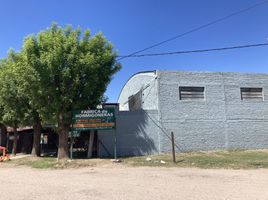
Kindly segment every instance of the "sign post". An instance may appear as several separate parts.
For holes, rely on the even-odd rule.
[[[117,138],[116,131],[115,129],[114,136],[114,158],[116,161],[117,157]]]
[[[71,127],[71,131],[69,132],[70,142],[70,157],[72,161],[73,157],[73,150],[74,140],[75,138],[80,136],[80,131],[76,130],[73,130],[73,123],[72,121]]]
[[[71,142],[70,151],[70,155],[71,161],[73,158],[73,139],[74,141],[73,136],[71,136]]]
[[[86,110],[82,110],[74,111],[73,113],[72,136],[74,131],[78,131],[97,130],[113,130],[115,131],[114,136],[114,159],[117,159],[117,149],[116,145],[117,141],[116,134],[116,124],[115,109],[113,108],[103,108],[105,109]],[[72,153],[71,151],[71,155],[72,157]]]
[[[72,122],[71,131],[71,140],[70,153],[70,157],[72,161],[73,158],[73,124]]]

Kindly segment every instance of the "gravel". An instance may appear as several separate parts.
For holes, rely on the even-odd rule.
[[[0,200],[54,200],[58,199],[65,200],[83,200],[94,199],[98,200],[102,199],[117,200],[135,200],[139,199],[148,200],[172,200],[176,199],[191,200],[211,200],[237,199],[250,200],[256,199],[261,200],[268,199],[268,169],[249,170],[197,169],[188,168],[136,167],[128,167],[113,163],[107,166],[75,169],[55,170],[48,170],[34,169],[26,167],[9,167],[0,163],[0,173],[1,187]]]

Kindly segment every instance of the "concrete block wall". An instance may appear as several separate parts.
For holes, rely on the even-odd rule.
[[[156,110],[144,111],[121,111],[117,112],[116,121],[117,125],[116,129],[117,141],[117,155],[121,157],[125,156],[144,155],[155,154],[159,152],[159,129],[156,125],[151,119],[157,119],[158,113]],[[111,154],[113,155],[114,151],[114,136],[115,132],[110,130],[108,131],[99,131],[98,135],[99,138]],[[101,145],[99,148],[99,153],[101,157],[108,157],[108,155],[104,148]]]
[[[170,132],[174,132],[177,143],[181,146],[184,151],[206,150],[227,149],[243,149],[268,148],[268,74],[254,74],[222,73],[190,72],[166,71],[158,71],[158,80],[159,90],[158,94],[159,102],[159,118],[161,122],[161,126]],[[205,87],[205,99],[193,101],[183,100],[179,100],[179,86],[198,86]],[[241,101],[240,87],[262,87],[264,94],[264,101]],[[161,141],[161,152],[165,152],[170,151],[170,141],[164,136]]]
[[[263,148],[268,148],[268,81],[268,74],[240,74],[228,73],[223,76],[224,80],[226,97],[226,110],[228,141],[227,148],[231,149],[240,148],[250,149]],[[263,92],[264,100],[262,101],[257,100],[245,101],[241,101],[240,91],[240,87],[259,87],[263,88]]]

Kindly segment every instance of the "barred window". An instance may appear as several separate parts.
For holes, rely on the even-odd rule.
[[[205,98],[204,91],[204,87],[179,87],[180,100],[203,100]]]
[[[241,100],[263,100],[263,89],[261,88],[241,88]]]

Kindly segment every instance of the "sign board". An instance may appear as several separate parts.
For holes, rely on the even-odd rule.
[[[69,133],[69,137],[80,137],[80,131],[76,130],[71,131]]]
[[[114,108],[106,108],[106,109],[86,110],[75,111],[73,114],[73,129],[74,131],[91,130],[108,130],[115,129],[116,124],[115,113],[115,112]]]

